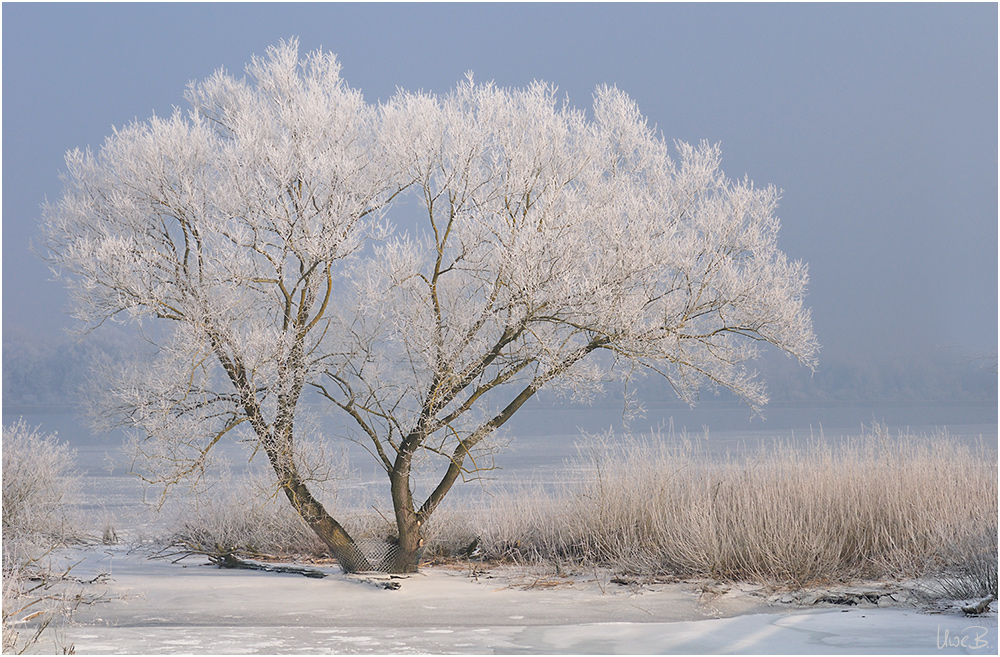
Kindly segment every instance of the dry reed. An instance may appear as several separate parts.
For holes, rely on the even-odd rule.
[[[497,497],[480,517],[483,550],[490,556],[597,564],[628,571],[762,581],[798,586],[820,581],[912,577],[942,572],[967,573],[975,564],[993,563],[992,588],[996,590],[997,454],[966,446],[944,435],[890,437],[886,428],[876,427],[864,436],[834,445],[818,439],[798,447],[783,443],[760,453],[721,460],[710,458],[694,442],[653,437],[643,441],[606,439],[583,452],[584,479],[555,493]]]

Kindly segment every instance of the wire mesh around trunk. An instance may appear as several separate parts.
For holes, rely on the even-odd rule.
[[[393,572],[398,561],[400,551],[398,545],[387,540],[374,538],[361,538],[355,540],[355,544],[373,570],[380,572]]]

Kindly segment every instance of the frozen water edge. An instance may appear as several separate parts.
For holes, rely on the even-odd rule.
[[[827,612],[746,615],[734,618],[665,623],[649,622],[522,626],[493,626],[419,629],[355,628],[332,630],[287,626],[260,628],[218,627],[90,628],[84,633],[66,632],[74,642],[78,654],[168,654],[173,653],[262,654],[426,654],[430,653],[491,654],[543,653],[594,654],[996,654],[996,626],[969,625],[968,621],[940,623],[911,611],[891,610]],[[968,647],[954,646],[938,647],[950,638],[964,641]]]
[[[478,654],[502,653],[817,654],[997,654],[997,613],[972,619],[955,611],[933,614],[902,608],[820,608],[807,610],[767,605],[765,599],[738,591],[708,600],[688,584],[668,584],[633,590],[586,577],[566,578],[525,576],[523,572],[498,569],[471,579],[469,569],[430,568],[405,580],[399,591],[386,590],[343,575],[333,567],[325,580],[250,571],[221,570],[190,560],[175,564],[110,547],[77,551],[73,573],[84,580],[104,571],[112,578],[100,587],[110,601],[79,608],[73,622],[58,630],[62,643],[75,645],[77,654],[283,654],[340,653],[363,654],[455,653]]]
[[[327,629],[289,626],[250,627],[176,626],[104,628],[87,628],[65,633],[75,644],[77,654],[168,654],[173,653],[262,654],[425,654],[430,653],[495,654],[539,653],[598,654],[996,654],[996,624],[957,618],[931,618],[913,611],[876,609],[872,610],[834,610],[781,614],[756,614],[723,619],[671,622],[622,622],[521,626],[513,625],[418,629],[377,627]]]

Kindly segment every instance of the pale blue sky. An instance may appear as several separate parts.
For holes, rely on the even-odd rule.
[[[67,297],[27,245],[36,236],[40,202],[59,195],[63,153],[73,147],[99,146],[112,127],[182,107],[184,86],[221,66],[238,73],[249,59],[283,38],[299,36],[303,51],[321,46],[340,55],[345,79],[372,100],[389,97],[397,86],[445,92],[471,69],[479,79],[520,87],[537,78],[556,84],[577,106],[588,106],[594,86],[611,82],[629,93],[668,139],[721,142],[726,173],[783,188],[781,246],[791,257],[809,262],[812,280],[808,299],[824,358],[885,356],[922,357],[946,347],[971,355],[997,351],[997,4],[844,5],[504,4],[169,4],[3,4],[3,328],[51,338],[66,324]]]

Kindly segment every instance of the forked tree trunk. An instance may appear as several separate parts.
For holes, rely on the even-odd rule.
[[[399,533],[394,543],[387,545],[381,556],[373,556],[377,561],[370,559],[359,546],[353,537],[327,512],[322,504],[313,497],[304,482],[283,484],[283,489],[290,502],[314,533],[325,543],[344,571],[350,573],[373,571],[400,574],[416,572],[424,549],[424,543],[419,524],[413,515],[413,522],[398,526]]]
[[[288,455],[291,451],[290,447],[276,448],[270,440],[264,447],[282,488],[293,507],[318,537],[326,544],[345,572],[354,573],[377,570],[392,573],[407,573],[416,572],[424,542],[420,534],[419,523],[415,514],[396,514],[404,519],[398,523],[401,529],[395,545],[388,546],[383,555],[375,562],[367,556],[352,536],[328,513],[323,505],[312,494],[300,476],[293,460]],[[409,494],[408,477],[404,477],[404,483]],[[290,439],[286,436],[286,446]]]
[[[400,574],[416,572],[424,549],[424,541],[420,528],[421,524],[410,505],[410,513],[401,513],[397,510],[397,522],[398,536],[380,555],[369,558],[359,546],[356,540],[328,513],[323,505],[313,497],[292,463],[276,463],[274,458],[272,464],[282,483],[282,488],[294,508],[313,531],[328,547],[346,573],[373,571]],[[403,478],[405,483],[408,491],[408,478]],[[396,504],[395,492],[393,498]]]

